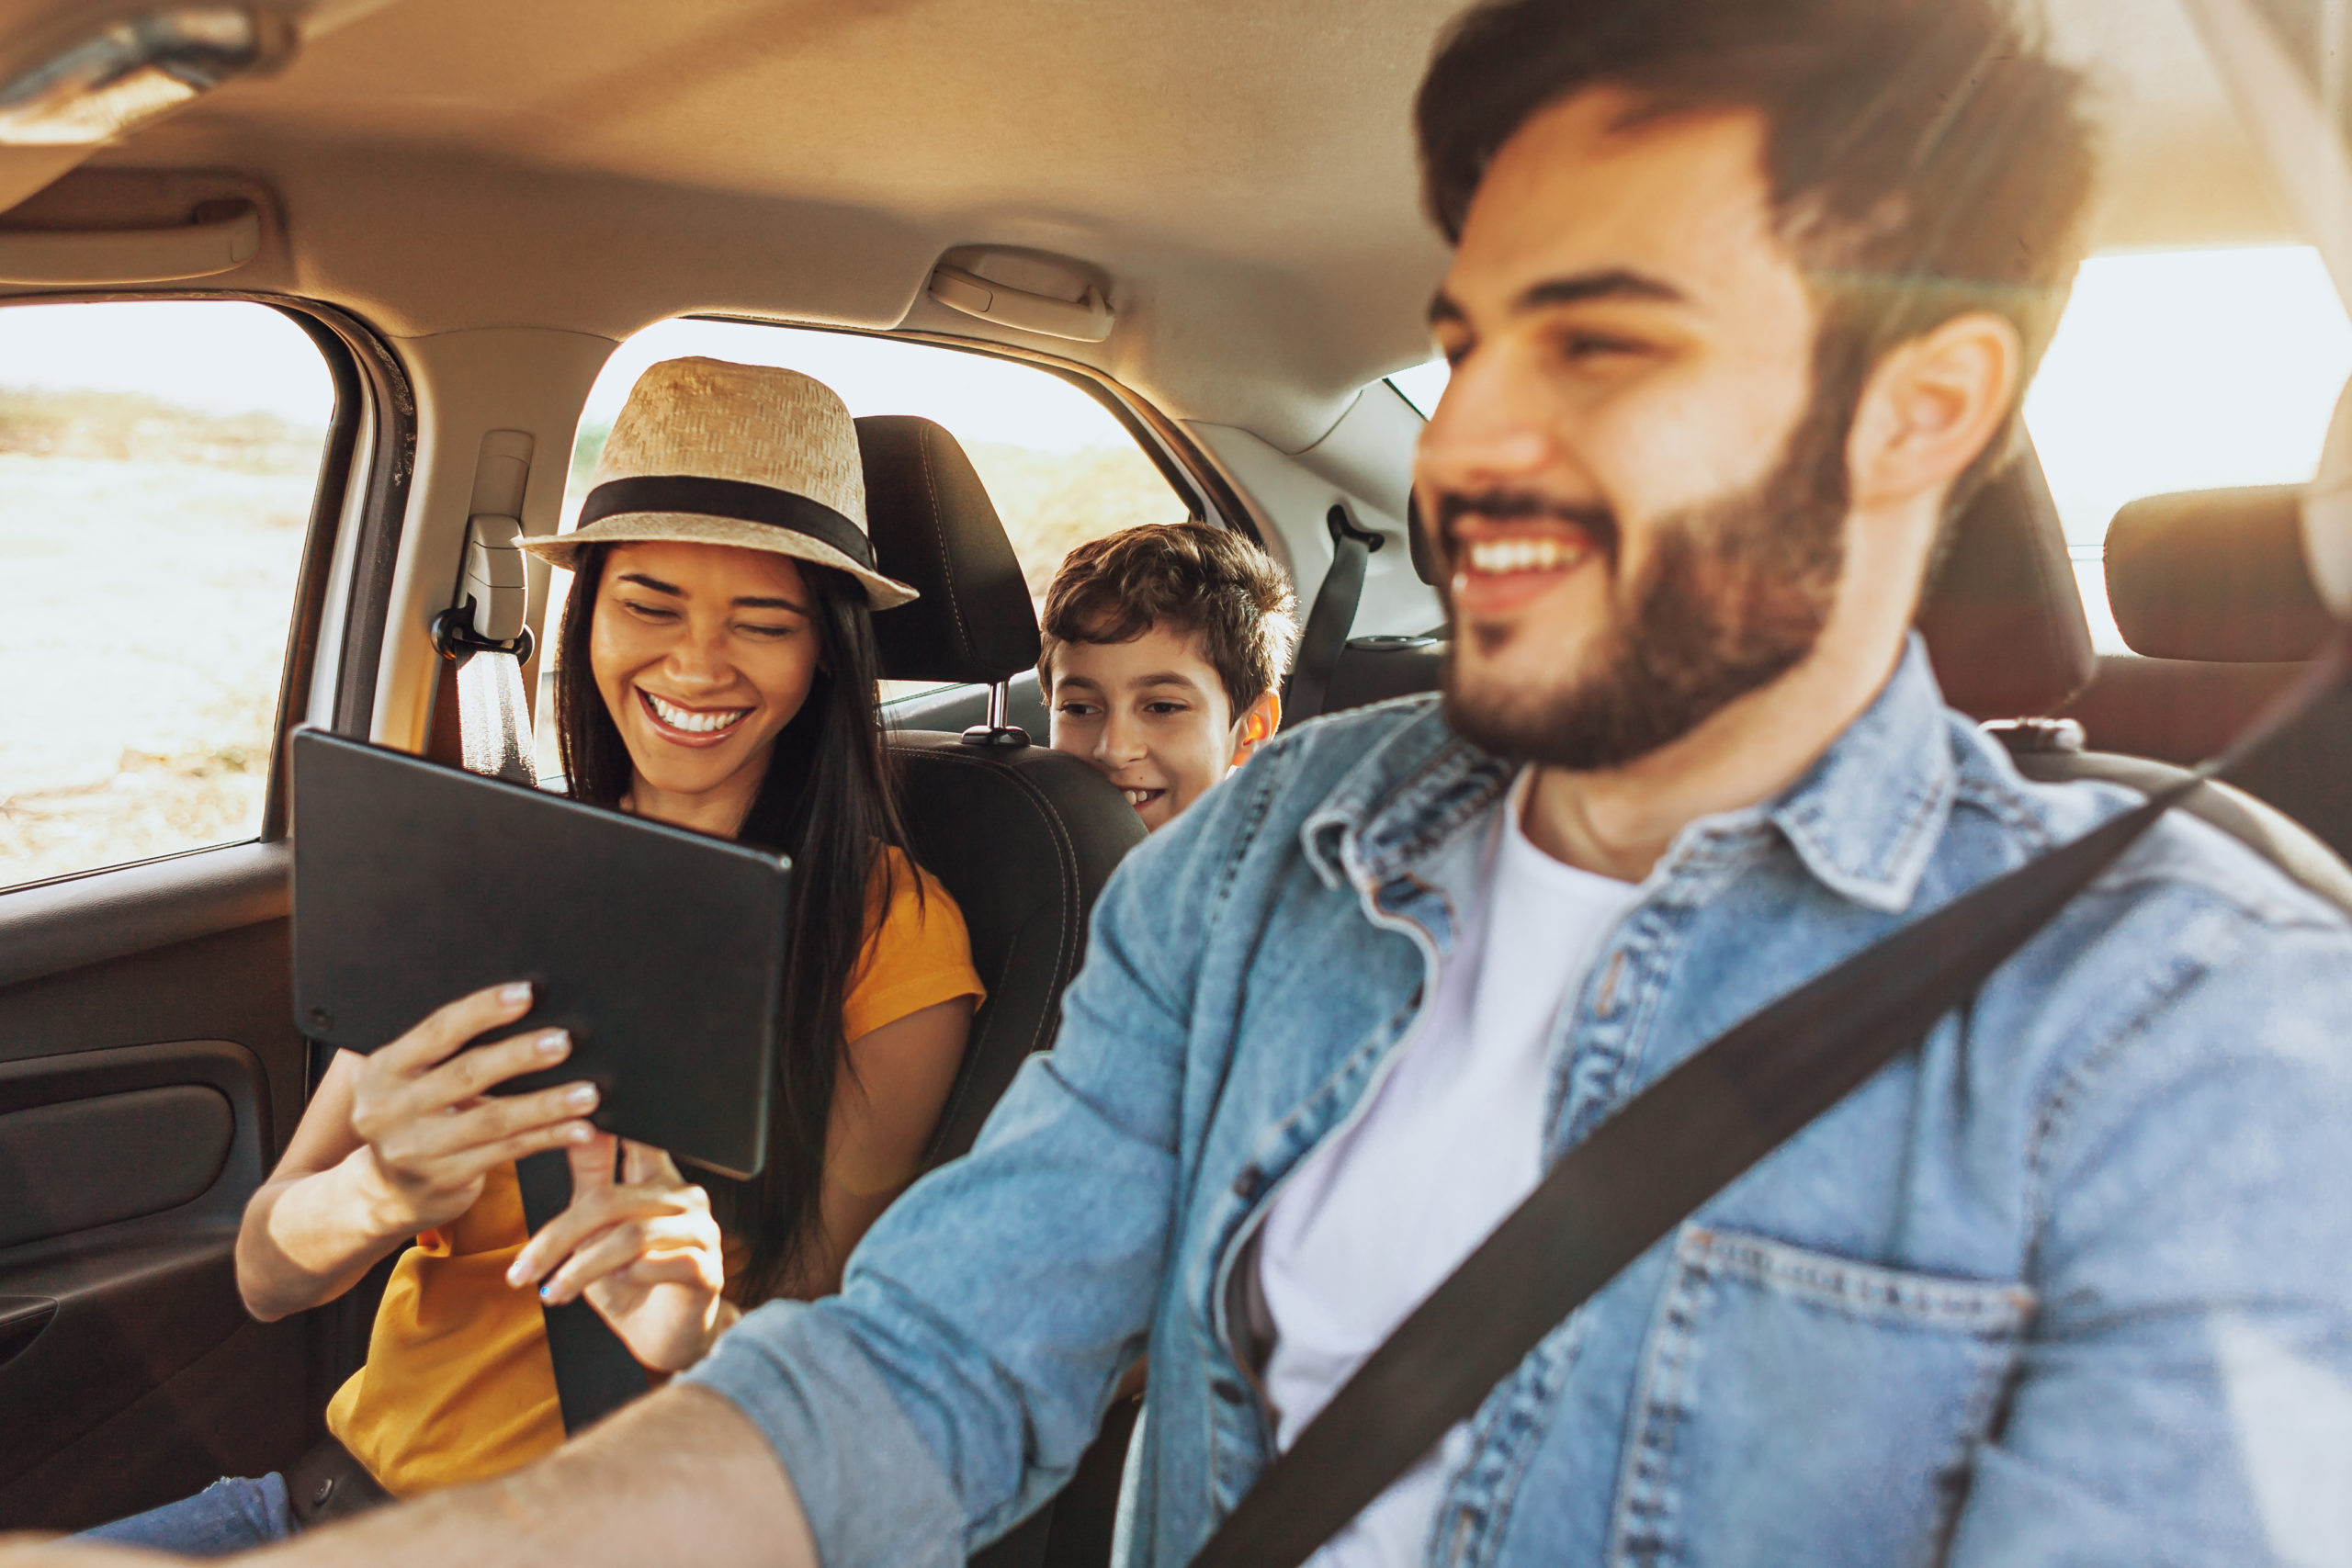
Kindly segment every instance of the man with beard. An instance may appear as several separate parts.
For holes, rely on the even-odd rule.
[[[1431,208],[1457,251],[1431,315],[1455,376],[1419,449],[1419,494],[1448,564],[1456,639],[1444,700],[1339,716],[1268,745],[1248,771],[1136,852],[1108,890],[1053,1054],[1029,1063],[970,1157],[929,1178],[874,1229],[836,1300],[763,1307],[695,1371],[538,1468],[298,1543],[284,1562],[954,1563],[1036,1507],[1070,1474],[1123,1371],[1149,1353],[1148,1404],[1128,1471],[1128,1560],[1182,1564],[1359,1362],[1569,1147],[1726,1026],[1917,916],[2123,808],[2122,791],[2032,785],[1939,696],[1909,621],[1947,518],[2004,454],[2022,389],[2063,303],[2091,175],[2076,82],[1985,0],[1506,0],[1453,32],[1421,92],[1419,129]],[[2163,823],[1928,1037],[1734,1184],[1553,1332],[1462,1425],[1325,1548],[1325,1563],[2312,1562],[2342,1555],[2352,1451],[2350,931],[2234,842],[2177,817]]]

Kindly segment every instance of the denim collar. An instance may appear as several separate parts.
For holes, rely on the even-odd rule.
[[[1955,798],[1959,772],[1942,699],[1916,631],[1893,673],[1871,704],[1796,783],[1772,802],[1694,821],[1679,834],[1658,869],[1666,873],[1700,849],[1775,827],[1812,875],[1833,893],[1870,908],[1895,913],[1908,907],[1921,883]],[[1517,767],[1451,734],[1431,705],[1419,722],[1397,731],[1354,765],[1302,828],[1301,843],[1309,863],[1329,886],[1376,886],[1408,870],[1498,805]]]

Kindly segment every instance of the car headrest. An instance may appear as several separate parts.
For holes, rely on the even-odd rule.
[[[1949,551],[1915,618],[1947,703],[1978,720],[2042,716],[2053,713],[2090,682],[2097,661],[2063,530],[2041,467],[2030,446],[2022,446],[2016,457],[1984,483],[1954,525]]]
[[[915,416],[882,415],[855,420],[865,472],[868,527],[879,570],[915,588],[922,597],[873,617],[884,679],[992,683],[1035,666],[1041,649],[1035,607],[1001,519],[968,457],[954,436],[934,422]]]
[[[2122,638],[2134,652],[2154,658],[2233,662],[2287,661],[2309,659],[2333,632],[2334,623],[2315,588],[2303,550],[2300,486],[2268,486],[2166,494],[2133,501],[2118,511],[2106,534],[2105,571],[2111,609]]]

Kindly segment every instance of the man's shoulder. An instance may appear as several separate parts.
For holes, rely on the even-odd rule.
[[[2188,1062],[2248,1061],[2281,1051],[2300,1055],[2304,1035],[2334,1035],[2352,1026],[2352,917],[2238,837],[2176,806],[2008,963],[1983,996],[1982,1022],[2020,1057],[2010,1064],[2062,1097],[2087,1073],[2167,1077]],[[1957,816],[1976,818],[1959,833],[2001,840],[2000,858],[2017,865],[2143,803],[2145,795],[2105,780],[2039,782],[2019,777],[2002,756],[1994,771],[1964,766]]]
[[[2352,942],[2352,917],[2330,892],[2352,896],[2352,875],[2324,845],[2266,807],[2243,795],[2221,795],[2216,800],[2183,802],[2166,814],[2095,884],[2091,892],[2127,908],[2154,904],[2210,908],[2222,917],[2268,929],[2306,929]],[[2136,784],[2090,776],[2043,782],[2023,777],[2002,749],[1971,727],[1957,792],[1959,807],[1981,812],[1991,830],[2010,840],[2019,861],[2073,839],[2145,801],[2147,795]],[[2166,781],[2152,773],[2151,787]]]

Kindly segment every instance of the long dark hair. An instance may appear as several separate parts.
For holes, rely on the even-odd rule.
[[[744,1305],[781,1293],[819,1261],[809,1249],[819,1235],[826,1133],[842,1048],[842,1003],[867,928],[869,908],[887,909],[891,891],[886,845],[912,855],[899,805],[896,773],[882,738],[876,705],[878,657],[865,593],[854,579],[833,569],[799,562],[820,641],[819,670],[803,706],[779,733],[764,779],[737,838],[793,857],[790,932],[766,1167],[748,1183],[702,1174],[724,1228],[751,1247],[737,1284]],[[589,653],[594,613],[610,547],[592,544],[580,550],[563,618],[555,679],[555,718],[571,796],[612,807],[628,794],[635,773],[626,744],[596,686]]]

